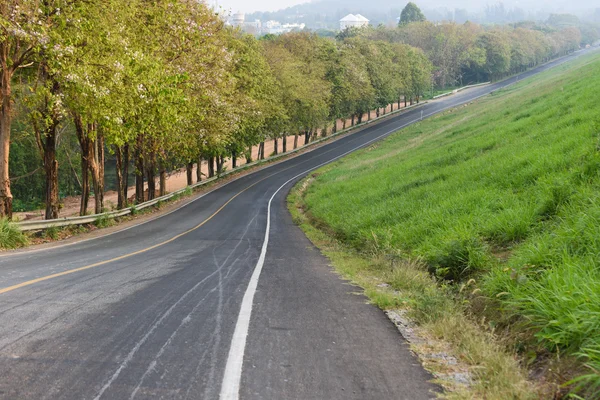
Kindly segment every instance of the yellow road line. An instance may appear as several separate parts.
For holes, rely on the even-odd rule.
[[[231,202],[240,195],[259,183],[275,175],[295,167],[297,166],[290,166],[267,176],[242,190],[232,197],[209,217],[196,226],[165,241],[146,248],[111,259],[81,267],[46,276],[20,283],[6,288],[0,289],[0,295],[14,290],[48,280],[86,270],[113,262],[121,260],[140,254],[144,253],[172,242],[179,238],[192,232],[200,228],[214,217],[226,207]],[[322,153],[325,154],[330,152],[336,149],[332,149]],[[351,143],[359,138],[356,138],[348,142]]]
[[[243,193],[259,183],[273,176],[274,174],[266,177],[258,181],[239,192],[232,197],[209,217],[194,227],[165,241],[146,248],[111,259],[81,267],[46,276],[20,283],[6,288],[0,289],[0,294],[2,294],[24,287],[48,280],[86,270],[113,262],[125,259],[136,255],[141,254],[165,245],[174,241],[179,238],[192,232],[200,228],[214,217],[236,198]]]

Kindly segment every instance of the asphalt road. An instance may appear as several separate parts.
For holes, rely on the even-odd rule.
[[[474,89],[417,108],[292,159],[235,180],[172,213],[133,228],[93,240],[47,250],[2,255],[0,261],[0,398],[9,399],[219,399],[429,399],[437,389],[392,324],[353,287],[333,273],[326,260],[293,223],[286,209],[285,196],[292,185],[309,171],[388,135],[399,128],[447,108],[468,102],[515,81],[510,81]],[[523,74],[521,79],[572,58],[570,57]]]

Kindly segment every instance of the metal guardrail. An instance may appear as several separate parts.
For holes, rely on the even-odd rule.
[[[444,93],[433,97],[433,99],[436,99],[449,96],[460,92],[467,89],[486,85],[490,84],[492,82],[484,82],[486,83],[482,83],[471,85],[470,85],[456,89],[450,92]]]
[[[325,141],[348,132],[372,123],[380,119],[388,117],[422,105],[427,104],[427,102],[423,102],[393,111],[381,116],[326,136],[287,152],[272,156],[263,160],[258,160],[235,168],[213,177],[184,188],[146,202],[119,210],[111,211],[103,213],[83,216],[70,217],[48,220],[40,220],[17,222],[16,225],[23,231],[31,231],[70,226],[77,225],[91,224],[97,221],[105,218],[112,219],[129,215],[146,208],[151,207],[161,202],[169,200],[188,191],[215,181],[236,172],[259,165],[270,163],[280,158],[288,156]]]

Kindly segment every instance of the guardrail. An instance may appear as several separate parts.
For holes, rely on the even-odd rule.
[[[492,82],[484,82],[486,83],[481,83],[477,84],[469,85],[456,89],[450,92],[444,93],[433,97],[433,99],[436,99],[452,95],[464,90],[471,88],[487,85],[491,83]]]
[[[287,152],[272,156],[263,160],[259,160],[248,163],[192,185],[146,202],[119,210],[111,211],[103,213],[83,216],[70,217],[48,220],[38,220],[18,222],[15,224],[23,231],[31,231],[70,226],[75,225],[92,224],[101,219],[107,218],[112,219],[129,215],[167,200],[180,195],[191,189],[206,185],[228,175],[256,166],[270,163],[280,158],[294,154],[307,148],[362,127],[372,123],[376,121],[422,105],[427,104],[427,102],[421,102],[386,114],[368,121],[353,126],[348,128],[318,139]]]

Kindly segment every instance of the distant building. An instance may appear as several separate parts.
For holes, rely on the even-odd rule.
[[[340,30],[344,30],[348,28],[360,28],[365,27],[369,25],[369,20],[363,16],[359,14],[356,15],[350,14],[340,20]]]
[[[244,25],[245,19],[245,14],[240,12],[234,14],[231,19],[231,24],[236,27],[241,27]]]
[[[277,35],[293,31],[302,31],[305,27],[305,23],[299,23],[283,24],[278,21],[268,21],[263,23],[259,20],[255,20],[254,22],[246,21],[243,13],[238,12],[229,17],[226,24],[240,29],[245,32],[254,35],[273,34]]]
[[[261,34],[281,34],[293,31],[300,31],[304,29],[305,25],[304,23],[282,24],[277,21],[268,21],[263,25]]]

